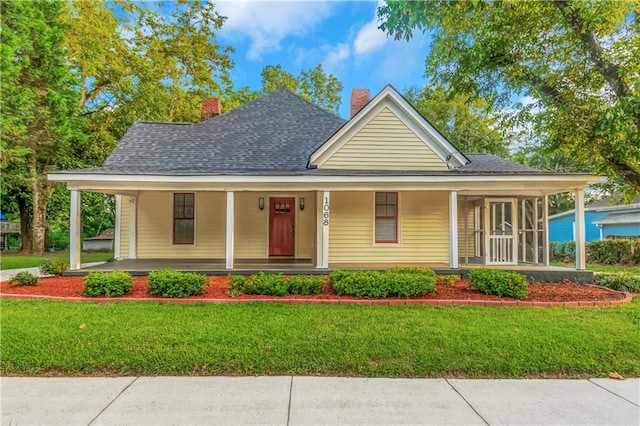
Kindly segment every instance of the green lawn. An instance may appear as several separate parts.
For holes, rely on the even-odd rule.
[[[597,265],[591,264],[587,265],[587,269],[592,271],[603,272],[627,272],[640,275],[640,266],[629,266],[607,265]],[[552,262],[551,265],[556,266],[567,267],[571,268],[575,267],[575,264],[570,263],[556,262]]]
[[[69,262],[69,252],[63,252],[47,253],[43,255],[27,255],[7,254],[3,252],[0,256],[0,269],[4,270],[11,269],[34,267],[41,266],[43,259],[54,259]],[[91,262],[106,261],[114,257],[112,252],[83,252],[81,255],[81,263]]]
[[[175,304],[128,302],[105,304],[38,301],[1,300],[2,375],[112,375],[327,375],[385,377],[564,377],[604,376],[613,370],[625,376],[640,376],[640,300],[626,306],[602,308],[524,308],[462,307],[245,304]]]

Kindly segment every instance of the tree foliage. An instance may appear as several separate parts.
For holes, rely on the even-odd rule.
[[[628,0],[545,1],[541,2],[475,0],[467,2],[436,1],[404,2],[390,0],[377,11],[382,21],[381,28],[397,38],[411,38],[414,30],[432,32],[434,39],[425,64],[427,73],[435,82],[443,85],[453,92],[485,98],[491,106],[506,105],[511,96],[526,94],[539,101],[528,109],[522,117],[531,120],[537,130],[547,138],[552,152],[561,151],[578,163],[593,165],[595,172],[622,179],[630,190],[640,191],[640,51],[639,16],[640,3]]]
[[[200,104],[203,98],[222,94],[222,88],[230,83],[228,73],[233,65],[229,55],[233,48],[217,43],[216,33],[222,26],[225,18],[217,13],[213,3],[182,0],[173,2],[167,10],[156,10],[151,3],[122,0],[113,5],[97,0],[71,0],[66,17],[69,27],[65,38],[69,61],[79,76],[83,113],[91,118],[89,132],[95,139],[95,163],[100,164],[135,120],[197,122],[200,117]]]
[[[448,97],[443,87],[426,86],[421,89],[415,86],[407,89],[404,95],[415,108],[450,141],[464,153],[490,153],[504,157],[509,156],[509,141],[501,134],[499,117],[489,111],[486,103],[479,99],[471,100],[462,95]]]
[[[229,55],[231,48],[218,45],[215,35],[226,19],[219,15],[211,2],[179,0],[168,5],[121,0],[110,3],[94,0],[77,0],[58,2],[40,1],[22,1],[2,2],[2,111],[0,122],[2,129],[2,205],[19,209],[24,250],[38,252],[44,250],[47,221],[44,214],[49,210],[49,222],[59,225],[66,211],[46,208],[55,187],[46,180],[47,171],[100,165],[135,120],[180,121],[199,121],[201,99],[222,93],[222,87],[229,85],[228,72],[233,65]],[[100,219],[111,204],[108,196],[101,196],[103,202],[94,201],[91,206],[102,206],[102,212],[87,211],[85,225],[95,219],[107,226],[109,219]],[[87,227],[99,229],[103,225]]]
[[[261,75],[262,77],[262,93],[266,94],[282,88],[286,88],[299,95],[303,98],[329,111],[337,114],[341,103],[341,99],[340,94],[343,88],[343,84],[332,74],[327,75],[319,63],[316,67],[306,70],[302,70],[297,77],[283,70],[281,65],[269,65],[263,68]]]
[[[47,181],[46,175],[49,171],[77,166],[83,152],[85,139],[82,133],[82,120],[77,116],[79,95],[75,78],[68,68],[63,44],[64,26],[61,20],[63,3],[37,0],[5,2],[0,3],[2,30],[2,113],[0,142],[2,150],[2,198],[11,197],[19,206],[22,229],[23,250],[38,252],[43,251],[46,232],[46,206],[54,186]]]

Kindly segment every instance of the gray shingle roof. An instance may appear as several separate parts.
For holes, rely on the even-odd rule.
[[[275,171],[305,170],[310,153],[328,139],[346,121],[320,108],[285,89],[281,89],[257,100],[202,123],[192,124],[179,124],[138,122],[133,125],[104,164],[104,169],[165,173],[213,174],[230,171],[247,171],[255,169]]]
[[[629,206],[634,205],[640,205],[640,197],[634,198],[629,204],[621,203],[622,194],[614,194],[616,195],[608,196],[601,200],[592,203],[587,206],[594,209],[604,208],[604,209],[613,207],[629,205]]]
[[[469,158],[470,162],[459,169],[460,172],[471,173],[522,173],[526,174],[535,173],[543,173],[538,170],[521,164],[515,163],[509,160],[490,154],[464,154]]]
[[[345,124],[345,120],[316,106],[285,89],[281,89],[203,123],[176,123],[136,122],[122,139],[102,167],[68,171],[62,173],[152,175],[312,175],[423,175],[474,174],[484,175],[503,174],[547,174],[490,154],[466,154],[471,162],[459,169],[452,171],[393,171],[307,169],[309,156]]]
[[[594,223],[599,224],[640,224],[640,211],[636,212],[620,213],[612,213],[605,216],[598,220],[594,221]],[[640,235],[640,226],[637,231]]]

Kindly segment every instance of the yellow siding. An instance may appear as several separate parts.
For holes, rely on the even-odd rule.
[[[128,258],[129,254],[129,239],[130,221],[129,217],[130,205],[130,197],[122,196],[121,199],[120,226],[120,258],[124,259]]]
[[[137,242],[138,258],[225,258],[226,199],[224,192],[197,192],[195,198],[195,243],[191,245],[173,245],[173,192],[141,192],[138,197],[137,224],[138,237]]]
[[[448,211],[448,192],[416,192],[399,193],[399,221],[400,239],[399,244],[374,244],[374,192],[332,192],[331,199],[329,254],[329,262],[339,264],[359,263],[366,264],[377,263],[449,263]]]
[[[307,193],[299,193],[298,196],[305,199],[305,210],[301,211],[297,210],[298,217],[297,218],[296,232],[297,240],[297,258],[314,259],[315,251],[315,239],[316,235],[315,231],[316,223],[315,193],[309,192]]]
[[[315,198],[314,193],[288,193],[284,194],[260,192],[243,192],[235,194],[235,250],[234,257],[240,259],[259,259],[268,257],[269,197],[297,197],[296,206],[296,257],[301,258],[313,258],[315,243]],[[262,212],[258,208],[258,198],[265,198],[265,208]],[[305,198],[305,211],[299,211],[299,198]]]
[[[234,241],[235,249],[234,257],[241,259],[258,259],[268,257],[267,237],[268,215],[268,194],[255,192],[247,192],[245,193],[236,193],[234,202],[235,206],[234,227],[235,231],[235,237]],[[261,212],[258,207],[258,198],[265,198],[265,209]]]
[[[459,257],[464,257],[468,252],[468,256],[472,257],[475,255],[474,230],[474,205],[473,201],[466,201],[458,200],[458,249]],[[465,218],[466,220],[466,239],[465,236]]]
[[[389,109],[385,108],[348,141],[326,162],[321,166],[322,168],[337,169],[390,170],[433,170],[444,171],[448,170],[444,161],[439,157],[426,145],[393,113]]]

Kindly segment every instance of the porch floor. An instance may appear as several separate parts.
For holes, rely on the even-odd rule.
[[[451,269],[448,264],[440,263],[383,264],[379,263],[363,264],[330,264],[328,269],[316,268],[311,259],[234,259],[234,270],[226,270],[224,259],[126,259],[65,272],[66,276],[83,276],[92,271],[108,271],[119,270],[126,271],[135,276],[146,276],[150,271],[159,270],[170,267],[183,272],[197,272],[209,275],[226,275],[230,273],[247,275],[259,272],[309,274],[326,274],[333,270],[344,269],[384,270],[398,266],[417,267],[429,267],[439,274],[459,274],[463,277],[467,277],[469,270],[477,268],[485,268],[515,271],[525,274],[529,280],[544,282],[560,282],[567,280],[576,282],[593,283],[593,272],[563,267],[525,264],[517,265],[495,265],[465,264],[461,261],[458,269]]]

